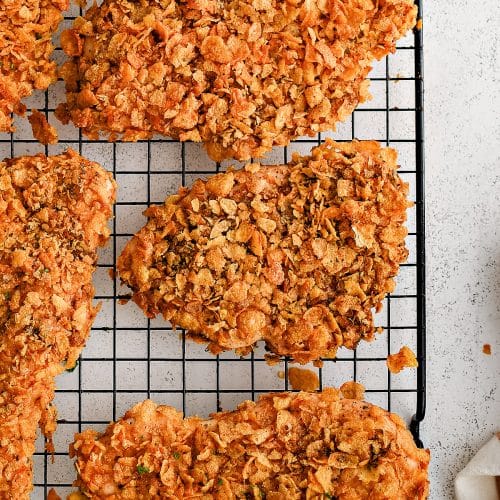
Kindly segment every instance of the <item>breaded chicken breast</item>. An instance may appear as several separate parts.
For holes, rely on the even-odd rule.
[[[74,365],[83,347],[98,309],[92,305],[93,294],[92,277],[96,262],[96,249],[107,241],[109,234],[107,226],[115,196],[115,185],[111,176],[97,164],[89,161],[70,150],[63,154],[51,157],[40,155],[0,161],[0,329],[2,333],[0,340],[0,497],[18,500],[27,499],[32,488],[32,458],[38,426],[49,440],[56,427],[56,410],[51,404],[54,397],[54,377]]]
[[[134,300],[150,318],[160,313],[175,326],[185,328],[193,339],[207,343],[213,353],[234,349],[241,355],[248,354],[257,341],[264,340],[272,353],[290,356],[302,363],[324,357],[333,357],[340,346],[354,349],[360,339],[372,340],[375,332],[372,308],[380,308],[385,295],[394,289],[394,277],[408,253],[405,244],[408,187],[397,174],[396,152],[373,142],[338,143],[327,141],[306,158],[295,154],[290,164],[275,166],[247,165],[244,169],[217,174],[206,181],[197,180],[191,188],[182,188],[161,206],[152,206],[144,212],[149,221],[126,246],[118,260],[117,268],[122,281],[132,289]]]
[[[68,8],[69,0],[1,0],[0,5],[0,132],[8,132],[12,131],[11,113],[23,115],[27,108],[20,102],[23,98],[32,94],[33,90],[44,90],[57,79],[55,62],[49,60],[54,48],[52,41],[52,37],[62,19],[62,12]]]
[[[397,416],[367,402],[343,397],[336,389],[327,389],[320,393],[278,393],[261,396],[257,403],[246,401],[234,411],[213,414],[211,419],[183,418],[181,413],[168,406],[159,406],[149,400],[139,403],[117,422],[110,424],[103,435],[89,429],[76,435],[69,454],[76,457],[77,479],[75,483],[87,498],[104,499],[177,499],[198,498],[206,500],[255,499],[280,500],[307,499],[370,500],[419,500],[427,498],[429,451],[417,448],[403,421]]]
[[[72,59],[63,66],[60,74],[66,82],[67,102],[58,107],[57,116],[65,123],[72,122],[91,138],[97,138],[101,132],[112,140],[119,138],[130,141],[147,138],[157,133],[183,140],[202,141],[212,159],[235,158],[241,160],[260,157],[276,145],[286,145],[294,138],[333,129],[337,122],[345,120],[357,105],[369,98],[367,76],[374,61],[395,50],[395,42],[415,25],[417,9],[412,0],[238,0],[228,1],[206,0],[105,0],[99,7],[96,3],[62,35],[62,47]]]

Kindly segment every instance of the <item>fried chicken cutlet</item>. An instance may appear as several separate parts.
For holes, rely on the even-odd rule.
[[[103,435],[89,429],[76,435],[69,454],[75,456],[78,478],[74,484],[89,498],[138,499],[166,498],[171,499],[197,498],[208,499],[255,499],[280,500],[285,499],[418,500],[427,498],[429,452],[417,448],[403,421],[397,416],[369,403],[344,397],[336,389],[327,389],[320,393],[280,393],[264,395],[255,403],[248,401],[243,403],[234,411],[213,414],[211,419],[183,418],[181,413],[168,406],[159,406],[149,400],[137,404],[118,422],[110,424]]]
[[[234,348],[239,355],[247,355],[258,340],[264,340],[271,352],[292,357],[301,364],[322,357],[333,357],[340,346],[354,349],[360,339],[372,340],[375,332],[372,308],[380,308],[385,295],[394,289],[393,278],[408,254],[405,244],[408,187],[397,174],[396,152],[373,142],[338,143],[327,141],[306,158],[295,154],[290,164],[277,166],[246,165],[245,169],[218,174],[205,181],[198,179],[190,189],[182,188],[161,206],[153,206],[144,211],[149,221],[128,243],[119,258],[117,266],[121,280],[133,290],[133,299],[150,318],[162,313],[172,324],[186,329],[193,339],[207,343],[214,354]]]
[[[11,113],[23,115],[27,108],[20,102],[23,98],[31,95],[34,90],[44,90],[57,79],[55,62],[48,60],[54,49],[51,37],[55,33],[62,18],[62,12],[68,8],[69,0],[1,0],[0,5],[0,132],[8,132],[13,131]]]
[[[182,140],[202,141],[212,159],[219,161],[229,157],[244,160],[260,157],[276,145],[284,146],[294,138],[333,129],[337,122],[345,120],[358,104],[369,98],[367,76],[374,61],[394,51],[396,41],[415,25],[417,9],[412,0],[297,0],[284,2],[277,0],[104,0],[101,6],[93,5],[62,37],[62,47],[71,59],[62,67],[61,74],[66,83],[67,102],[59,106],[56,115],[65,123],[72,122],[91,138],[97,138],[101,132],[112,140],[120,139],[132,141],[161,134]]]
[[[74,365],[85,343],[98,308],[92,305],[93,294],[92,275],[95,268],[98,247],[104,245],[109,236],[108,222],[115,196],[115,185],[111,175],[98,165],[70,150],[61,155],[49,157],[42,155],[0,161],[0,329],[2,333],[0,341],[0,497],[17,500],[28,499],[32,484],[32,457],[38,426],[49,440],[56,427],[56,410],[51,404],[54,397],[54,377]]]

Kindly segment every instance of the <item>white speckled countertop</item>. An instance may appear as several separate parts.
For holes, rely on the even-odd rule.
[[[453,497],[452,480],[456,474],[500,426],[500,87],[500,63],[498,54],[500,47],[500,3],[494,0],[475,1],[459,0],[451,3],[435,0],[424,4],[426,168],[428,317],[428,409],[421,436],[432,452],[431,481],[431,500],[444,500]],[[492,344],[492,356],[487,356],[481,352],[484,343]]]

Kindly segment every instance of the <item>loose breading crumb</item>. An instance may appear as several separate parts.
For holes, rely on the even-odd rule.
[[[13,132],[11,113],[22,115],[27,111],[25,105],[21,103],[22,99],[32,94],[33,90],[43,90],[57,80],[55,62],[49,59],[54,49],[52,42],[52,36],[57,29],[62,18],[62,12],[68,8],[69,0],[1,0],[0,6],[0,132]]]
[[[489,344],[484,344],[482,349],[484,354],[489,355],[491,355],[492,351],[491,349],[491,345]]]
[[[147,224],[129,241],[118,260],[117,267],[121,280],[132,289],[134,300],[150,318],[160,313],[175,326],[187,329],[190,338],[207,343],[212,353],[233,349],[240,355],[248,354],[258,340],[265,340],[269,352],[304,363],[324,357],[334,357],[338,347],[355,348],[360,339],[373,340],[375,333],[372,308],[379,310],[386,294],[394,289],[394,277],[408,254],[405,244],[408,187],[397,174],[396,152],[373,142],[327,143],[313,149],[310,157],[294,156],[290,164],[275,166],[248,165],[242,170],[225,172],[195,183],[191,188],[182,188],[161,206],[152,206],[146,210]]]
[[[284,393],[263,395],[256,403],[248,401],[241,404],[236,411],[213,414],[211,419],[183,418],[181,413],[169,406],[159,406],[149,400],[138,404],[100,434],[90,429],[76,435],[69,454],[75,458],[78,477],[74,484],[89,498],[137,499],[154,498],[201,498],[205,500],[240,499],[302,499],[349,498],[363,500],[422,500],[427,498],[429,451],[417,448],[412,437],[401,418],[367,402],[343,398],[336,389],[327,389],[320,393]]]
[[[403,346],[398,353],[394,354],[388,356],[386,361],[388,368],[390,372],[396,374],[400,372],[406,368],[414,368],[418,367],[418,362],[415,355],[411,349],[406,346]]]
[[[316,391],[320,385],[320,381],[318,375],[313,371],[309,369],[303,369],[296,367],[292,367],[288,369],[288,380],[292,389],[301,391],[310,392]]]
[[[91,304],[94,293],[92,277],[97,257],[97,248],[106,242],[110,233],[107,225],[115,195],[115,185],[110,173],[70,150],[62,155],[47,157],[43,154],[0,161],[0,321],[0,402],[0,498],[27,500],[32,487],[32,458],[38,426],[50,444],[56,427],[56,409],[52,404],[55,388],[54,377],[74,365],[83,347],[98,309]]]
[[[349,381],[345,383],[339,388],[343,397],[348,399],[363,400],[365,392],[365,387],[361,384],[354,381]]]
[[[54,488],[51,488],[48,493],[47,498],[47,500],[61,500],[61,498],[57,493]]]
[[[328,2],[317,0],[280,1],[276,0],[235,0],[231,2],[212,0],[151,0],[146,3],[128,0],[105,0],[100,7],[96,4],[74,22],[73,28],[64,32],[61,39],[62,48],[71,59],[62,66],[60,73],[66,84],[67,102],[57,107],[56,115],[64,123],[71,121],[93,140],[103,133],[113,140],[119,138],[130,141],[147,138],[157,133],[178,139],[204,142],[209,156],[218,161],[228,157],[242,160],[261,157],[274,146],[284,146],[298,136],[314,136],[321,131],[334,129],[336,123],[345,120],[357,105],[370,98],[367,76],[374,60],[395,51],[395,42],[415,25],[417,9],[412,0],[348,0]]]
[[[33,135],[40,143],[45,145],[52,144],[56,144],[58,141],[58,137],[57,130],[53,126],[49,124],[44,114],[36,110],[32,110],[32,112],[28,119],[31,125],[32,129]]]

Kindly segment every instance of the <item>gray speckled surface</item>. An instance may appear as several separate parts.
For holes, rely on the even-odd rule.
[[[498,54],[500,47],[500,4],[494,0],[475,1],[459,0],[452,3],[435,0],[426,2],[424,16],[426,127],[428,298],[428,411],[423,427],[423,440],[432,450],[431,482],[431,498],[437,500],[453,498],[452,479],[494,431],[500,430],[500,115],[500,63]],[[493,353],[489,357],[482,353],[483,343],[491,343]]]

